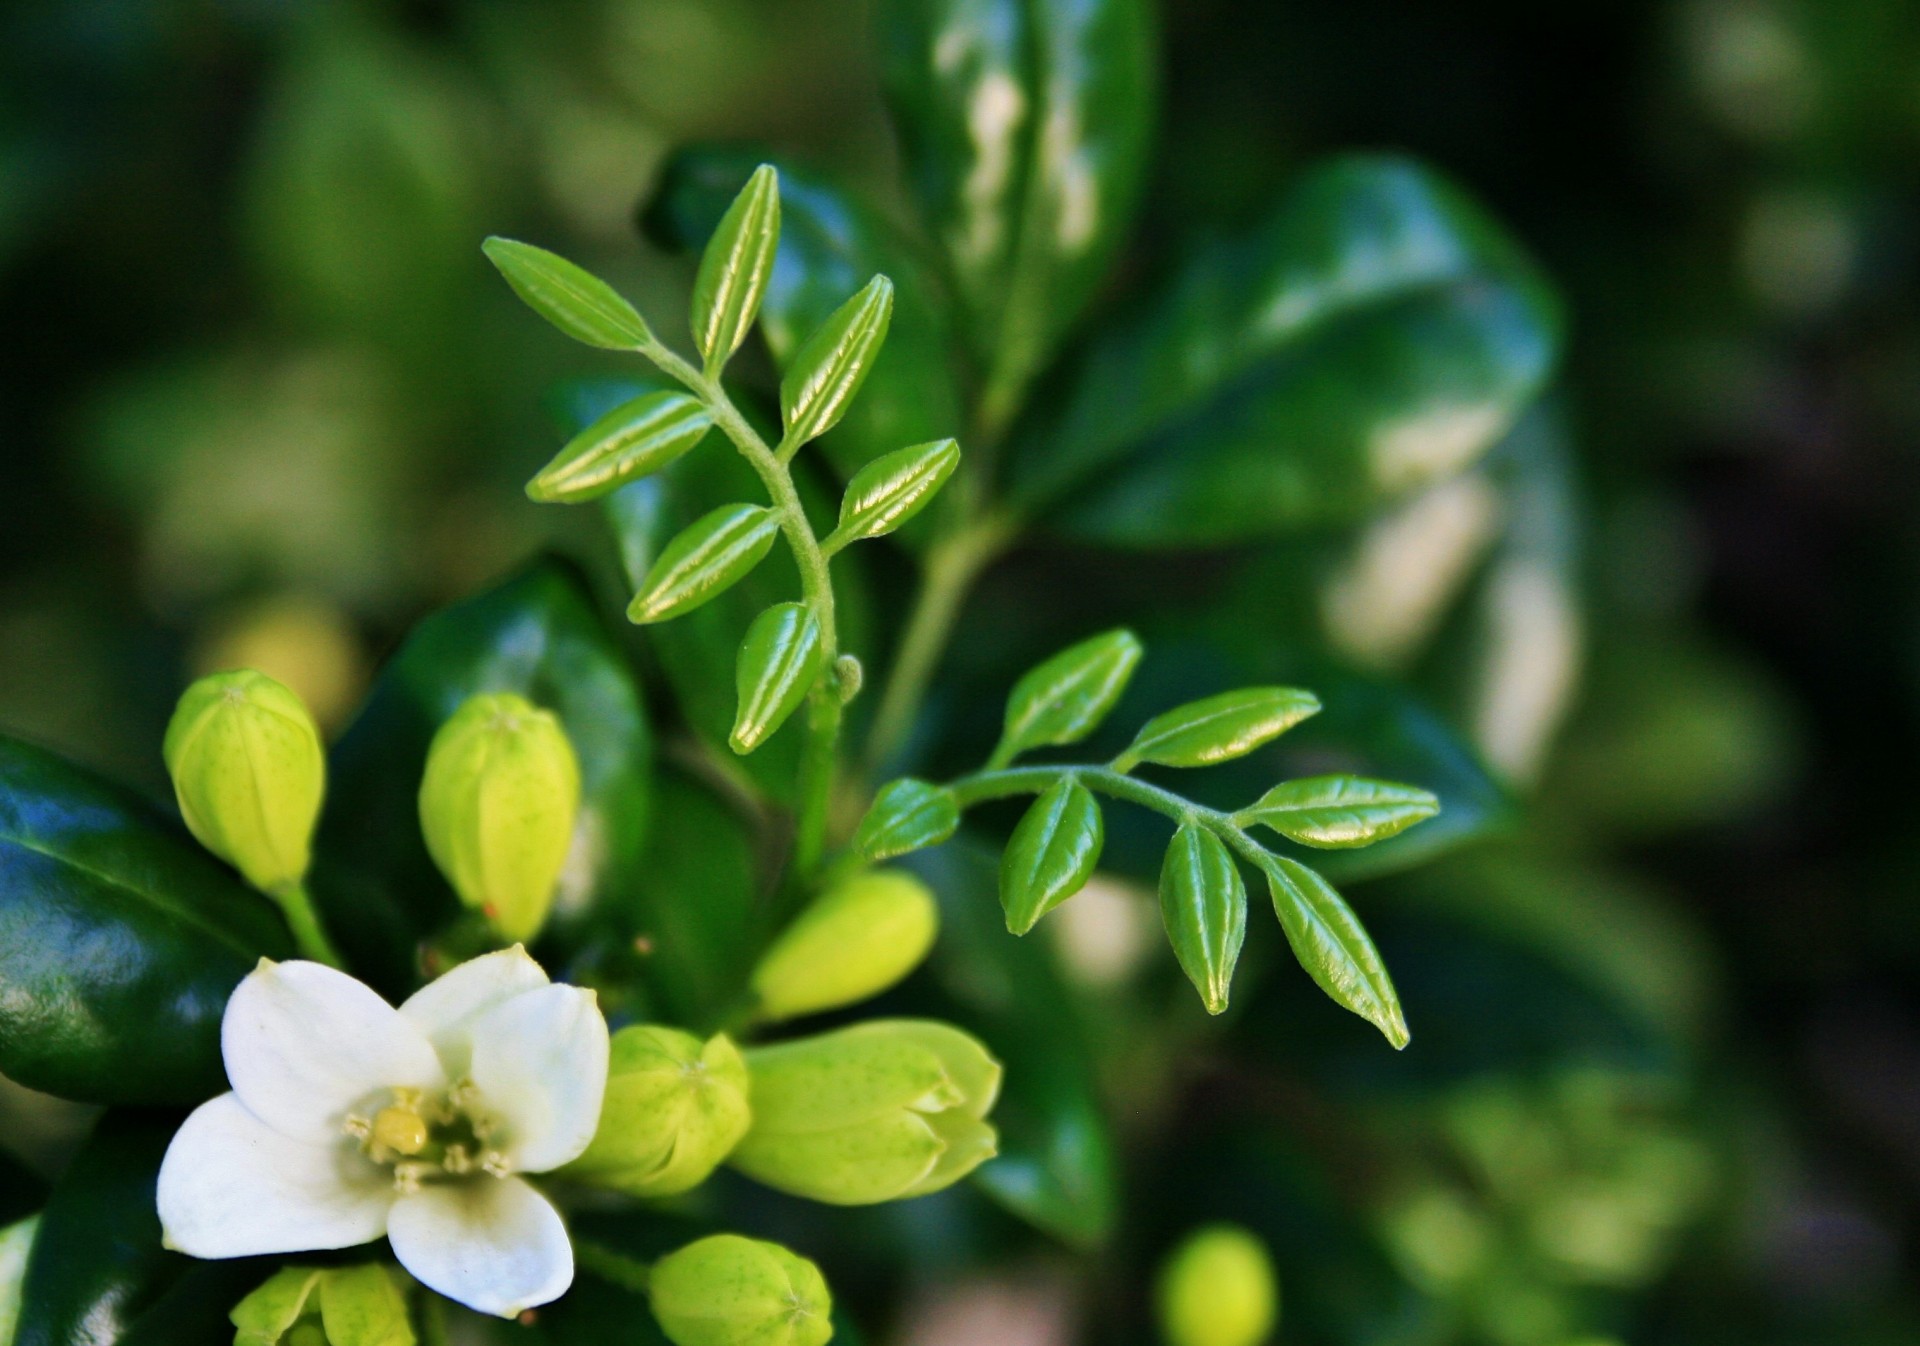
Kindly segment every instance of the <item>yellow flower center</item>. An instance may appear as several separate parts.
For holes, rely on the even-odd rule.
[[[482,1173],[502,1178],[511,1171],[504,1151],[499,1148],[496,1120],[479,1106],[479,1097],[471,1082],[463,1081],[444,1093],[429,1096],[416,1089],[398,1088],[391,1091],[391,1100],[370,1118],[352,1113],[345,1120],[344,1131],[360,1143],[361,1150],[373,1163],[392,1168],[395,1187],[403,1192],[417,1191],[423,1183]]]

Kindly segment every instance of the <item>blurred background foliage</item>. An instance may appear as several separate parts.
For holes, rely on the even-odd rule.
[[[1315,521],[1224,550],[1131,550],[1124,529],[1066,516],[993,569],[968,607],[919,752],[945,766],[978,759],[1009,679],[1074,628],[1131,620],[1155,651],[1135,693],[1147,707],[1251,677],[1308,681],[1384,770],[1443,777],[1458,848],[1354,889],[1402,990],[1415,1042],[1399,1057],[1286,968],[1270,928],[1253,931],[1233,1015],[1205,1026],[1152,928],[1152,848],[1115,829],[1107,876],[1009,954],[981,858],[957,844],[932,858],[951,909],[937,960],[901,1003],[954,1012],[1045,1087],[1003,1110],[1012,1155],[983,1179],[1042,1239],[972,1193],[829,1217],[737,1187],[717,1197],[822,1262],[859,1338],[936,1345],[1149,1339],[1145,1272],[1195,1223],[1237,1219],[1273,1247],[1285,1287],[1281,1340],[1338,1343],[1896,1343],[1920,1337],[1920,913],[1912,779],[1920,673],[1920,8],[1900,0],[1654,0],[1571,6],[1186,0],[1163,8],[1159,149],[1112,290],[1124,297],[1196,240],[1242,233],[1313,159],[1352,147],[1411,151],[1467,186],[1543,262],[1569,313],[1571,343],[1552,392],[1480,465],[1356,523]],[[898,171],[864,7],[850,0],[359,0],[72,0],[6,7],[0,31],[0,723],[160,794],[160,727],[193,672],[250,663],[290,683],[337,734],[414,620],[490,585],[544,544],[613,573],[591,515],[531,507],[519,487],[555,446],[554,389],[617,369],[530,321],[478,252],[488,232],[538,239],[613,280],[650,314],[677,311],[690,279],[667,226],[636,227],[677,147],[741,141],[892,200]],[[659,882],[748,902],[753,866],[737,822],[667,769],[653,787]],[[73,1115],[9,1087],[0,1116],[27,1165],[51,1174],[72,1142]],[[599,1290],[584,1290],[526,1338],[592,1322]],[[667,644],[656,655],[685,698],[703,665]],[[1071,1030],[1005,1046],[1035,1009]],[[905,583],[878,573],[867,605],[896,603]]]

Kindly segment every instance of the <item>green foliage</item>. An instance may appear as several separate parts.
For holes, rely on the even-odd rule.
[[[563,333],[585,344],[612,350],[634,349],[650,340],[652,335],[640,315],[606,283],[565,259],[529,244],[497,237],[488,239],[483,249],[517,294],[533,309]]]
[[[1185,768],[1206,766],[1244,756],[1321,710],[1318,698],[1296,688],[1251,688],[1206,698],[1158,715],[1141,728],[1130,745],[1113,762],[1114,769],[1125,772],[1142,763]]]
[[[885,276],[877,276],[824,321],[801,345],[788,364],[779,391],[784,425],[783,451],[789,453],[824,434],[838,422],[869,373],[890,324],[893,302],[893,286]]]
[[[947,439],[901,449],[873,460],[853,476],[842,499],[838,526],[821,544],[829,556],[853,542],[890,534],[924,509],[949,478],[960,460],[957,442]]]
[[[1093,732],[1117,702],[1144,651],[1132,631],[1115,630],[1089,639],[1064,650],[1024,675],[1015,685],[1007,703],[1001,740],[988,762],[997,767],[1033,748],[1075,743]]]
[[[876,862],[940,844],[952,836],[960,824],[960,807],[951,789],[904,777],[885,786],[878,793],[854,834],[853,847],[865,859]]]
[[[775,732],[800,705],[820,672],[822,661],[822,634],[817,617],[802,603],[782,603],[766,609],[749,628],[740,649],[736,678],[738,708],[729,741],[736,753],[750,753]]]
[[[719,507],[685,529],[668,543],[647,574],[628,609],[629,620],[640,624],[671,619],[696,609],[745,577],[771,550],[779,529],[779,517],[764,507],[740,504]]]
[[[1094,873],[1104,845],[1104,822],[1097,799],[1081,782],[1065,775],[1040,793],[1012,834],[1001,861],[999,889],[1009,932],[1019,935],[1026,934],[1041,917],[1080,890]]]
[[[527,495],[541,503],[579,503],[595,499],[667,467],[699,443],[713,423],[710,413],[692,398],[682,394],[663,392],[642,395],[615,407],[572,438],[546,467],[527,484]]]
[[[780,228],[780,202],[776,176],[770,165],[757,168],[715,229],[702,256],[693,291],[691,324],[696,346],[706,361],[706,372],[711,378],[746,338],[758,313],[774,259]]]

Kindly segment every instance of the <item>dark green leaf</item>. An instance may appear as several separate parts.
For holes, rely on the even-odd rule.
[[[577,848],[559,889],[549,929],[562,934],[595,907],[648,882],[640,857],[647,833],[651,734],[632,674],[570,567],[549,559],[536,562],[499,587],[423,620],[384,668],[365,706],[330,755],[329,790],[316,850],[315,896],[358,973],[392,997],[409,991],[416,980],[414,945],[462,910],[427,853],[419,832],[417,798],[429,742],[440,725],[471,695],[514,692],[559,715],[578,756],[583,786],[578,828],[595,843]]]
[[[627,610],[628,620],[641,624],[666,620],[694,610],[737,582],[766,557],[780,529],[779,517],[766,507],[734,503],[711,511],[681,532],[665,546]]]
[[[632,481],[663,469],[698,443],[712,426],[711,415],[697,400],[683,393],[660,392],[642,395],[605,414],[573,438],[527,486],[528,497],[539,502],[579,503],[599,498]]]
[[[1152,9],[1144,0],[1100,0],[1071,4],[1037,4],[1024,0],[892,0],[882,7],[883,75],[913,184],[932,230],[947,253],[969,314],[972,345],[987,374],[988,417],[1003,421],[1098,285],[1127,229],[1145,166],[1156,94]]]
[[[1096,1247],[1111,1234],[1119,1206],[1114,1145],[1094,1076],[1094,1057],[1082,1007],[1062,978],[1054,950],[1047,942],[1009,939],[996,912],[994,857],[963,841],[917,855],[910,863],[935,890],[941,905],[941,936],[931,958],[932,984],[945,994],[914,1010],[961,1022],[978,1035],[1006,1066],[1002,1095],[992,1115],[1000,1134],[1000,1155],[975,1172],[972,1182],[1023,1219],[1081,1249]]]
[[[1156,716],[1141,729],[1130,746],[1114,762],[1115,769],[1125,771],[1142,761],[1172,767],[1196,767],[1232,760],[1253,751],[1322,709],[1318,698],[1304,690],[1285,687],[1261,687],[1233,691],[1198,700]]]
[[[788,362],[780,390],[786,444],[793,449],[827,432],[840,420],[872,368],[888,330],[893,306],[893,285],[886,276],[875,276],[812,333]]]
[[[43,750],[0,736],[0,1071],[24,1085],[63,1096],[108,1103],[192,1103],[224,1088],[218,1029],[229,993],[263,955],[286,956],[291,945],[273,907],[198,846],[181,827],[134,797]]]
[[[1263,862],[1277,914],[1297,960],[1313,979],[1333,1000],[1376,1025],[1397,1050],[1408,1045],[1409,1037],[1395,989],[1366,930],[1348,905],[1319,873],[1286,857],[1272,856]]]
[[[886,342],[846,418],[820,441],[820,448],[844,475],[891,448],[953,434],[961,422],[960,402],[949,352],[951,322],[947,298],[915,244],[866,200],[819,176],[781,164],[782,234],[761,312],[761,330],[778,365],[789,368],[802,342],[859,286],[876,273],[888,275],[895,287],[893,315]],[[756,161],[734,152],[706,149],[683,152],[668,163],[647,227],[671,246],[690,247],[705,237]]]
[[[765,164],[758,166],[723,217],[702,254],[693,292],[691,318],[694,339],[711,375],[736,350],[752,327],[768,284],[780,232],[780,190],[775,169]]]
[[[961,456],[957,441],[946,439],[894,451],[870,462],[854,476],[843,496],[837,528],[822,544],[829,555],[856,541],[881,536],[894,531],[926,507],[951,475]]]
[[[952,790],[912,778],[901,778],[882,788],[858,826],[852,843],[857,852],[870,861],[880,861],[939,844],[951,837],[960,825],[960,809]]]
[[[568,260],[532,245],[494,236],[486,241],[482,249],[523,301],[562,332],[583,343],[605,349],[632,350],[652,339],[647,325],[630,304],[603,281]]]
[[[1247,901],[1243,881],[1225,844],[1212,832],[1192,823],[1180,826],[1165,856],[1159,882],[1162,920],[1180,965],[1198,991],[1210,1014],[1219,1014],[1227,1008],[1232,976],[1244,938]]]
[[[179,1119],[176,1115],[114,1112],[103,1118],[54,1191],[45,1210],[27,1263],[14,1346],[122,1346],[196,1346],[231,1339],[226,1310],[268,1270],[258,1259],[203,1264],[163,1248],[154,1189],[160,1162]]]
[[[1392,836],[1440,812],[1439,800],[1431,792],[1415,787],[1346,775],[1327,775],[1282,782],[1236,816],[1244,824],[1261,823],[1294,841],[1319,848],[1340,849],[1365,846]]]
[[[1503,436],[1544,385],[1559,351],[1558,308],[1526,259],[1465,196],[1411,161],[1352,157],[1309,172],[1254,238],[1196,255],[1167,294],[1145,300],[1134,318],[1111,323],[1075,372],[1056,423],[1036,426],[1022,447],[1016,495],[1035,503],[1075,492],[1061,522],[1080,535],[1132,546],[1221,544],[1356,516],[1469,465]]]
[[[1008,930],[1017,935],[1026,934],[1043,915],[1079,891],[1091,876],[1099,860],[1104,842],[1104,823],[1099,804],[1091,792],[1070,776],[1061,778],[1038,797],[1017,826],[1002,857],[999,874],[999,892]]]
[[[1139,639],[1125,628],[1109,631],[1067,648],[1023,675],[1012,691],[1006,708],[1002,738],[989,762],[997,768],[1028,749],[1074,743],[1092,732],[1116,703],[1143,654]]]
[[[768,608],[752,624],[740,649],[736,673],[737,711],[729,741],[735,753],[748,754],[772,735],[799,705],[818,677],[822,658],[821,633],[817,619],[806,605],[791,601]]]

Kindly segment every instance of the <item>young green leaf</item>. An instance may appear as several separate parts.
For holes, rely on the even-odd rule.
[[[1200,994],[1209,1013],[1218,1015],[1227,1008],[1232,973],[1243,943],[1247,905],[1244,884],[1226,845],[1212,832],[1192,823],[1180,826],[1166,854],[1160,878],[1160,898],[1163,921],[1179,963]]]
[[[1069,775],[1058,780],[1034,801],[1014,832],[1000,862],[999,890],[1009,932],[1019,935],[1027,933],[1039,918],[1079,891],[1094,872],[1105,842],[1101,808],[1092,793]]]
[[[696,445],[712,425],[710,412],[694,398],[678,392],[655,392],[632,399],[601,416],[572,438],[526,487],[528,498],[543,503],[578,503],[597,499],[633,481],[663,469]]]
[[[1245,755],[1321,710],[1321,703],[1312,693],[1284,686],[1240,689],[1195,701],[1154,717],[1139,732],[1130,746],[1114,760],[1113,768],[1124,772],[1143,762],[1175,767],[1196,767],[1227,761]]]
[[[887,332],[893,305],[893,284],[886,276],[874,276],[867,285],[826,319],[803,343],[787,367],[780,390],[786,444],[793,448],[819,437],[839,421],[871,369]]]
[[[562,257],[532,245],[496,236],[486,240],[482,249],[521,299],[559,330],[582,343],[605,349],[632,350],[651,340],[650,330],[637,311],[605,282]]]
[[[1270,789],[1261,799],[1236,815],[1236,822],[1264,824],[1294,842],[1325,849],[1358,848],[1391,837],[1441,811],[1435,794],[1417,787],[1345,775],[1327,775],[1286,781]]]
[[[236,1330],[234,1346],[277,1346],[306,1311],[309,1299],[326,1273],[322,1268],[290,1266],[284,1267],[238,1302],[228,1315]]]
[[[696,276],[691,309],[692,333],[711,377],[744,340],[757,315],[773,267],[780,227],[780,208],[777,175],[771,164],[759,166],[727,211],[705,249]]]
[[[961,456],[957,442],[950,438],[898,450],[873,460],[852,477],[842,500],[838,525],[822,546],[830,555],[855,541],[882,536],[895,530],[923,510],[951,475]]]
[[[822,653],[820,624],[805,604],[789,602],[774,605],[760,614],[750,626],[739,651],[736,681],[738,707],[729,742],[736,754],[750,753],[775,732],[796,709],[819,673]]]
[[[1295,957],[1312,978],[1333,1000],[1375,1024],[1397,1050],[1405,1047],[1410,1039],[1395,989],[1373,943],[1354,912],[1325,879],[1314,870],[1284,857],[1270,856],[1261,864],[1268,878],[1275,908]]]
[[[629,620],[641,625],[679,616],[714,598],[753,569],[769,553],[779,528],[778,516],[766,507],[735,503],[714,510],[687,527],[665,546],[628,609]]]
[[[1001,767],[1020,753],[1036,747],[1062,745],[1078,741],[1094,730],[1117,701],[1143,654],[1141,643],[1131,631],[1121,628],[1098,635],[1060,652],[1025,674],[1015,685],[1006,708],[1002,738],[989,761],[991,768]]]
[[[856,851],[868,860],[876,862],[940,844],[952,836],[959,826],[960,810],[952,790],[912,778],[900,778],[882,788],[856,830],[853,843]]]
[[[376,1262],[329,1270],[320,1286],[320,1307],[325,1336],[329,1346],[414,1346],[415,1337],[409,1320],[406,1301],[394,1273]]]

